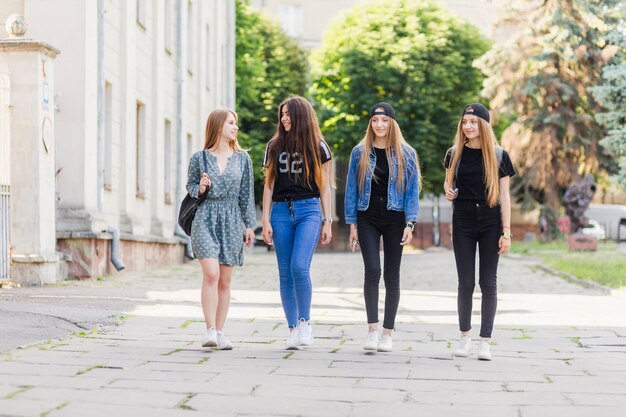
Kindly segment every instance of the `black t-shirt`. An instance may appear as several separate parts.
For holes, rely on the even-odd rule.
[[[276,202],[280,201],[295,200],[300,200],[309,198],[320,197],[319,190],[313,178],[310,179],[310,187],[301,175],[299,179],[296,178],[296,174],[302,174],[304,170],[301,157],[296,153],[289,155],[284,150],[279,155],[279,160],[276,166],[277,171],[275,176],[273,194],[272,200]],[[324,141],[320,141],[321,160],[322,164],[332,159],[331,151]],[[267,161],[272,140],[270,140],[267,145],[263,162],[263,166],[267,166]]]
[[[465,146],[462,154],[458,171],[458,176],[456,179],[456,186],[458,190],[457,200],[464,201],[487,201],[484,177],[483,158],[482,149],[476,149]],[[509,156],[507,152],[503,150],[502,160],[499,167],[499,178],[507,176],[514,176],[516,173]],[[452,154],[449,151],[444,162],[444,167],[449,168]],[[454,175],[454,171],[449,174]]]
[[[374,177],[371,184],[371,197],[383,197],[386,201],[387,197],[389,178],[389,166],[385,148],[382,149],[374,147],[374,149],[376,156],[376,163],[374,171]]]

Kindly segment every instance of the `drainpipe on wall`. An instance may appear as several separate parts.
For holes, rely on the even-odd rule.
[[[111,246],[111,254],[110,261],[112,263],[118,272],[125,268],[124,264],[120,257],[121,244],[120,237],[120,233],[118,229],[108,224],[107,227],[104,231],[109,233],[112,235]]]
[[[175,226],[174,234],[179,237],[185,240],[185,256],[189,259],[194,259],[190,239],[178,224],[177,217],[183,193],[183,172],[182,168],[183,164],[182,156],[183,146],[183,128],[184,124],[183,113],[184,108],[183,103],[185,72],[185,62],[183,62],[183,27],[184,13],[186,9],[182,0],[177,0],[176,21],[176,114],[176,189],[175,193],[176,199]]]

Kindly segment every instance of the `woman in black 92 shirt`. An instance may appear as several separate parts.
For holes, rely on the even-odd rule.
[[[263,207],[262,220],[264,242],[274,244],[279,270],[281,300],[289,328],[285,349],[296,350],[313,343],[313,333],[310,318],[312,287],[310,276],[310,266],[317,243],[328,244],[332,237],[331,187],[332,183],[332,156],[328,145],[322,136],[315,111],[306,99],[297,96],[288,98],[279,105],[276,133],[268,143],[263,163],[266,176],[263,194]]]
[[[491,360],[489,341],[492,333],[497,304],[497,268],[500,255],[508,252],[511,244],[509,178],[516,174],[508,153],[497,145],[495,135],[490,124],[490,114],[482,104],[472,103],[466,107],[458,124],[454,145],[448,152],[445,159],[446,177],[444,184],[446,199],[453,202],[453,222],[452,236],[458,276],[458,292],[457,305],[461,335],[458,347],[454,352],[455,356],[465,357],[470,355],[472,345],[470,336],[473,294],[475,283],[475,257],[477,243],[479,248],[479,283],[482,295],[480,341],[478,355],[479,360]]]

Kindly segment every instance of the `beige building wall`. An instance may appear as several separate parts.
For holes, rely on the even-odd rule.
[[[279,22],[289,35],[299,40],[302,45],[309,49],[315,48],[321,45],[322,35],[329,25],[331,20],[357,3],[366,3],[372,0],[252,0],[251,5],[256,9],[262,11]],[[442,0],[443,5],[450,9],[453,14],[468,21],[478,27],[485,36],[494,39],[500,33],[495,25],[503,10],[502,3],[494,0],[477,0],[470,2],[463,0]],[[381,7],[384,7],[384,2],[381,2]]]
[[[99,109],[98,72],[98,0],[1,0],[0,5],[1,24],[13,13],[23,13],[29,26],[28,37],[44,41],[62,51],[56,61],[56,145],[57,237],[67,242],[73,239],[110,239],[104,231],[110,226],[120,230],[122,241],[167,244],[182,254],[179,238],[175,236],[177,205],[186,192],[187,162],[190,155],[203,147],[205,119],[214,108],[234,106],[235,0],[103,0],[104,37],[104,105]],[[182,47],[177,55],[177,4],[182,6]],[[177,113],[178,63],[182,64],[182,112]],[[98,114],[103,113],[104,128],[103,145],[99,143]],[[109,270],[104,261],[96,269]],[[131,256],[122,255],[128,268]]]

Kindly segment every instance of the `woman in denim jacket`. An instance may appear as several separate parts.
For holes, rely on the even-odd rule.
[[[385,101],[374,105],[369,112],[370,120],[364,139],[352,150],[349,166],[345,196],[345,218],[350,227],[350,242],[353,250],[360,245],[364,263],[364,296],[369,330],[364,347],[368,351],[392,351],[392,335],[400,296],[399,273],[403,246],[411,242],[414,226],[417,219],[421,178],[417,153],[404,139],[397,123],[394,109]],[[378,312],[379,284],[381,271],[379,250],[381,236],[383,236],[385,296],[385,308],[382,337],[378,331]]]

